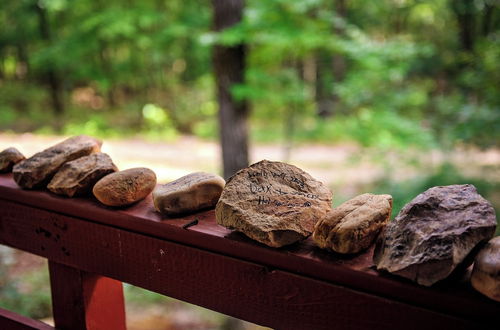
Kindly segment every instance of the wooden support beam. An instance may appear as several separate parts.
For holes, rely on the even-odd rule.
[[[89,330],[126,329],[125,322],[125,310],[122,283],[118,281],[105,277],[85,272],[53,261],[49,261],[49,267],[52,295],[54,321],[57,329],[80,330]]]

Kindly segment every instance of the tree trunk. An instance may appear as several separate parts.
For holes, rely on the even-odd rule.
[[[16,75],[18,79],[22,79],[26,77],[29,73],[29,60],[27,50],[23,40],[20,40],[16,47],[17,49],[17,56],[19,61],[17,65],[18,65]]]
[[[340,83],[344,80],[346,68],[346,64],[344,55],[338,53],[332,54],[327,53],[324,51],[320,51],[316,58],[316,94],[317,114],[321,117],[326,118],[332,116],[339,107],[340,105],[340,99],[333,89],[336,83]],[[337,16],[345,19],[346,15],[346,7],[345,0],[334,0],[335,10]],[[335,25],[333,28],[333,33],[339,38],[345,37],[345,32],[342,26]]]
[[[467,52],[472,53],[474,49],[475,37],[475,31],[474,0],[460,0],[452,1],[452,7],[454,11],[456,16],[459,29],[459,39],[463,50]]]
[[[486,2],[484,6],[483,14],[482,31],[482,36],[487,37],[491,31],[492,25],[493,20],[492,20],[495,7],[493,5]]]
[[[63,115],[64,111],[64,104],[62,94],[62,85],[60,79],[55,70],[51,66],[46,70],[44,78],[50,90],[51,99],[54,112],[57,118],[58,119]],[[46,9],[39,4],[35,5],[38,16],[39,22],[39,26],[40,34],[43,40],[48,44],[50,43],[52,38],[48,19]],[[60,120],[56,120],[55,121],[54,126],[56,130],[60,130],[61,126]]]
[[[333,55],[332,62],[332,67],[334,79],[336,83],[342,82],[344,80],[346,72],[346,57],[342,54],[337,53]],[[345,20],[347,17],[347,10],[345,0],[335,0],[335,8],[337,15]],[[334,31],[339,39],[345,37],[345,30],[343,26],[335,26]],[[334,108],[339,107],[340,100],[337,94],[333,92],[333,98]]]
[[[316,56],[316,70],[315,93],[317,111],[317,115],[323,118],[329,117],[333,115],[333,77],[331,64],[333,60],[333,55],[320,50]]]
[[[219,108],[218,112],[220,137],[222,149],[223,169],[223,174],[226,179],[242,168],[248,166],[248,131],[247,122],[249,110],[246,100],[235,100],[230,91],[231,87],[244,82],[245,60],[245,46],[242,44],[229,47],[216,45],[214,49],[213,60],[217,89]],[[241,21],[244,4],[244,0],[212,0],[214,11],[214,27],[217,32],[236,24]]]

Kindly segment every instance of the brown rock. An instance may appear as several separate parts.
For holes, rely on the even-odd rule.
[[[91,137],[82,135],[69,138],[60,143],[53,146],[41,152],[37,153],[31,157],[15,165],[13,169],[14,179],[20,187],[29,189],[38,188],[45,186],[64,163],[99,151],[103,142]]]
[[[305,238],[311,234],[317,221],[322,218],[331,208],[332,194],[327,187],[297,167],[284,163],[264,160],[241,170],[229,179],[216,206],[216,217],[218,224],[241,232],[253,239],[272,247],[279,247],[290,244]]]
[[[153,193],[153,197],[155,208],[160,212],[169,215],[174,215],[193,212],[203,209],[214,207],[219,199],[225,184],[224,179],[217,175],[201,172],[196,172],[180,178],[172,182],[162,185],[157,186]]]
[[[15,148],[11,147],[6,149],[1,152],[0,153],[0,173],[5,172],[10,172],[15,164],[25,159],[24,155],[21,153]]]
[[[156,184],[156,176],[154,172],[147,168],[133,168],[110,174],[104,177],[95,184],[93,190],[94,196],[102,203],[109,206],[123,206],[131,204],[143,199],[152,192]]]
[[[386,195],[363,194],[342,204],[327,213],[327,215],[316,224],[313,234],[313,238],[317,245],[322,248],[327,248],[339,253],[349,254],[353,253],[357,253],[369,247],[381,230],[389,221],[392,209],[392,196]]]
[[[478,254],[475,259],[471,280],[472,286],[478,291],[492,299],[500,302],[500,236],[497,236],[489,241],[485,246]]]
[[[419,195],[402,209],[395,219],[387,225],[377,241],[374,256],[374,262],[377,268],[409,279],[423,285],[429,286],[449,276],[452,272],[469,254],[478,244],[491,238],[495,232],[496,224],[495,212],[491,204],[477,193],[474,185],[452,185],[432,188]]]
[[[107,154],[99,152],[65,163],[54,176],[47,187],[49,190],[57,194],[66,195],[70,197],[76,196],[87,195],[92,189],[96,182],[106,175],[117,171],[118,169]]]

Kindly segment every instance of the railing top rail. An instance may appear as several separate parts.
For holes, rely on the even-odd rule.
[[[46,191],[29,191],[20,189],[13,180],[11,174],[1,174],[0,179],[0,199],[9,201],[125,230],[190,246],[231,257],[264,265],[272,269],[278,269],[320,280],[326,281],[360,291],[447,313],[476,317],[487,311],[498,311],[498,305],[473,291],[467,282],[453,281],[429,288],[419,286],[408,281],[374,271],[372,262],[373,248],[362,254],[351,256],[342,256],[316,248],[310,239],[286,248],[273,249],[254,242],[238,233],[232,232],[216,224],[213,210],[176,218],[167,218],[154,211],[151,197],[130,207],[122,209],[115,209],[103,206],[92,198],[69,198],[61,197]],[[187,229],[182,227],[196,219],[198,224]]]

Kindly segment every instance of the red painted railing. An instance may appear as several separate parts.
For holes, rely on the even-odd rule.
[[[121,210],[104,207],[91,198],[65,198],[43,191],[28,191],[18,188],[10,175],[0,175],[0,243],[44,257],[49,260],[54,320],[57,329],[125,329],[124,301],[121,281],[259,324],[280,329],[483,329],[500,324],[500,305],[476,293],[467,282],[451,281],[427,289],[399,278],[377,273],[372,266],[372,250],[356,256],[341,256],[318,249],[308,240],[287,248],[271,249],[217,225],[212,210],[181,218],[166,218],[155,212],[150,199]],[[47,325],[0,309],[0,329],[48,329]],[[199,224],[183,228],[197,218]]]

